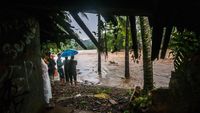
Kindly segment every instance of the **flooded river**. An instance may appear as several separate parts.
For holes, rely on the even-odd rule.
[[[137,85],[142,86],[143,84],[143,68],[142,61],[139,62],[139,64],[135,63],[130,59],[130,74],[131,78],[128,80],[124,79],[124,74],[125,66],[124,68],[125,63],[124,52],[110,53],[108,54],[108,58],[106,62],[103,53],[102,56],[102,75],[100,76],[98,75],[97,68],[98,62],[97,55],[98,55],[96,50],[83,50],[78,52],[80,53],[74,57],[78,62],[77,66],[78,78],[78,82],[89,84],[100,85],[116,87],[123,88],[128,88],[133,87]],[[168,87],[171,72],[173,68],[172,60],[168,59],[163,60],[153,61],[154,79],[154,86],[157,87]]]

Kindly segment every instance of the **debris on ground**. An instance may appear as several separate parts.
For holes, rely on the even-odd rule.
[[[78,110],[82,110],[89,111],[96,113],[122,113],[127,110],[129,106],[128,104],[130,96],[127,89],[114,88],[102,86],[97,86],[89,85],[79,84],[75,87],[73,87],[69,85],[59,85],[61,84],[57,81],[56,80],[52,86],[53,92],[53,99],[56,104],[60,106],[74,109]]]

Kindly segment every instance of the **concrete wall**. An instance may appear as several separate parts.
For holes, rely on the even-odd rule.
[[[184,71],[174,72],[172,73],[169,86],[170,86],[170,93],[172,98],[170,104],[171,110],[175,112],[172,113],[195,113],[200,112],[199,106],[200,98],[200,70],[199,72],[200,66],[200,53],[199,53],[192,55],[189,60],[185,61],[185,65],[184,63],[183,68]]]
[[[36,19],[32,18],[6,18],[6,17],[0,21],[0,57],[1,55],[0,64],[0,109],[1,113],[7,112],[16,113],[37,113],[42,106],[44,102],[43,97],[42,80],[41,71],[40,47],[39,36],[39,24]]]

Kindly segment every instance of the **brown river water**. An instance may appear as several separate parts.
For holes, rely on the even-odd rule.
[[[133,62],[130,57],[130,78],[131,79],[127,80],[124,78],[125,63],[124,52],[110,53],[108,54],[108,58],[106,62],[105,57],[103,53],[101,57],[102,65],[102,72],[101,76],[99,75],[98,74],[97,70],[98,60],[97,55],[98,55],[96,50],[81,50],[75,57],[75,58],[78,62],[77,67],[77,74],[78,82],[87,84],[109,86],[113,87],[126,88],[130,88],[136,86],[143,86],[143,63],[141,59],[138,64]],[[153,69],[154,75],[153,73],[154,81],[154,85],[156,88],[161,87],[168,87],[169,81],[171,76],[171,72],[173,69],[173,60],[169,59],[161,59],[163,60],[158,60],[153,62]]]

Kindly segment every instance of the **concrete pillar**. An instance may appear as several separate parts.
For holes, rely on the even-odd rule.
[[[41,66],[40,51],[39,32],[39,24],[37,20],[33,18],[29,17],[12,18],[10,17],[1,17],[0,26],[0,110],[2,113],[6,112],[19,113],[36,113],[42,106],[44,101],[43,98],[43,91],[42,85]]]

